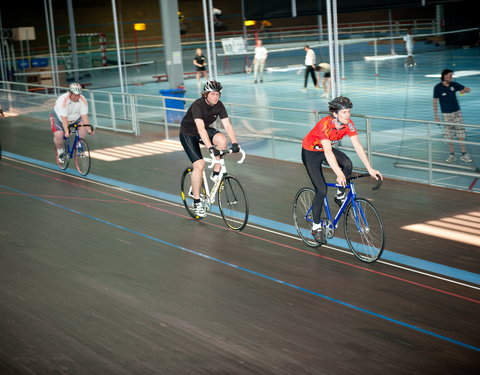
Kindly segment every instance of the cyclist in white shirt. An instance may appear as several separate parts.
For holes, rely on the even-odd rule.
[[[53,140],[60,160],[65,157],[64,142],[64,137],[68,137],[70,133],[68,126],[74,124],[89,124],[88,111],[88,102],[82,94],[82,88],[80,84],[76,83],[72,83],[69,87],[68,92],[59,96],[56,101],[54,108],[50,115],[51,128],[53,135]],[[81,138],[85,138],[87,133],[92,134],[94,133],[93,129],[89,127],[82,127],[78,129]]]
[[[315,52],[307,45],[306,46],[305,44],[304,49],[306,53],[305,60],[305,65],[306,69],[305,72],[304,89],[306,89],[307,88],[308,76],[310,74],[312,78],[315,88],[319,88],[315,72],[315,68],[316,60]]]

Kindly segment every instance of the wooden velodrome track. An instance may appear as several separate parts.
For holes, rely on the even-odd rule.
[[[230,172],[240,178],[249,196],[252,222],[241,234],[226,229],[221,219],[210,215],[202,223],[190,219],[178,201],[181,170],[188,164],[184,152],[178,151],[108,162],[95,159],[87,180],[59,170],[53,163],[48,125],[39,120],[7,118],[0,121],[0,138],[4,152],[0,165],[0,299],[0,374],[431,374],[474,374],[480,370],[479,214],[480,204],[477,194],[387,179],[379,192],[371,192],[368,180],[357,185],[358,194],[373,199],[387,227],[387,251],[383,260],[371,265],[362,264],[347,251],[328,245],[317,250],[309,248],[291,234],[291,201],[298,188],[309,184],[302,165],[252,157],[242,166],[229,162]],[[404,226],[458,216],[464,222],[453,228],[461,238],[454,240],[408,230]],[[159,140],[99,131],[88,139],[93,150]],[[449,233],[444,226],[439,235]]]

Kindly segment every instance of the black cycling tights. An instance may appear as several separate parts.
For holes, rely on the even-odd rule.
[[[316,194],[313,201],[313,219],[315,223],[320,223],[320,216],[324,199],[327,193],[327,187],[323,173],[322,167],[322,163],[326,161],[325,155],[323,151],[309,151],[302,148],[302,161],[305,167],[315,189]],[[346,177],[350,176],[352,172],[353,166],[351,161],[345,153],[337,149],[333,148],[332,150],[336,158],[338,164]]]

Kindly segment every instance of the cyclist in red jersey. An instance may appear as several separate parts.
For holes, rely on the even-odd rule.
[[[361,144],[353,122],[350,117],[350,112],[353,105],[349,98],[340,96],[329,102],[330,115],[322,118],[304,138],[302,144],[302,161],[314,186],[316,194],[313,201],[313,222],[312,233],[316,241],[322,244],[326,244],[326,239],[320,221],[320,217],[324,199],[327,193],[327,188],[322,168],[322,163],[327,162],[336,175],[336,183],[344,187],[347,183],[346,178],[352,174],[353,164],[346,154],[332,146],[348,134],[357,154],[371,176],[377,179],[378,174],[382,180],[383,178],[379,171],[373,169]],[[335,201],[338,205],[342,204],[346,197],[346,189],[339,188],[335,197]]]

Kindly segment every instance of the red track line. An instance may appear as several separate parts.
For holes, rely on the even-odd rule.
[[[344,261],[332,258],[282,243],[242,232],[238,232],[239,234],[262,241],[307,254],[355,268],[386,277],[434,291],[475,303],[480,304],[480,300],[478,300],[464,296],[441,289],[435,288],[427,285],[412,281],[396,276],[354,264]],[[177,216],[191,219],[197,221],[189,216],[183,214],[179,214],[169,210],[159,208],[147,203],[143,203],[116,195],[112,193],[109,193],[75,183],[66,181],[62,179],[34,171],[30,171],[22,167],[9,165],[7,162],[7,165],[44,177],[57,180],[60,182],[67,183],[84,189],[93,191],[120,199],[129,203],[133,203]],[[223,226],[199,220],[202,224],[230,231],[230,229],[228,229]]]
[[[436,288],[423,284],[412,281],[396,276],[392,275],[354,264],[340,260],[339,260],[323,255],[284,244],[271,240],[266,239],[245,233],[241,233],[241,234],[274,244],[284,247],[290,248],[294,250],[308,254],[328,260],[346,265],[379,275],[398,280],[403,282],[439,292],[455,297],[467,300],[471,302],[478,303],[480,304],[480,300],[478,300]]]
[[[5,163],[7,165],[17,169],[23,170],[29,173],[34,174],[63,183],[78,187],[87,190],[92,191],[112,197],[116,198],[123,202],[136,204],[150,208],[177,216],[194,220],[188,215],[180,214],[167,210],[156,207],[157,203],[153,204],[149,203],[144,203],[127,198],[122,197],[117,195],[96,189],[71,181],[66,181],[62,178],[56,177],[39,172],[27,169],[23,167],[18,166]],[[69,197],[62,196],[58,197],[64,199],[69,199]],[[224,227],[212,224],[212,225],[220,228],[225,229]],[[83,199],[87,200],[88,198],[76,198],[79,199]],[[125,191],[127,193],[131,194],[131,192]],[[37,196],[35,193],[31,195]],[[90,183],[93,182],[86,180]]]
[[[468,189],[469,190],[471,191],[475,185],[478,179],[479,178],[474,178]]]
[[[123,199],[105,199],[93,198],[71,197],[54,195],[34,194],[34,196],[44,198],[54,199],[73,200],[90,201],[110,203],[122,203],[143,204],[135,201],[127,202]],[[21,193],[11,192],[0,192],[0,195],[12,195],[25,196]],[[155,203],[154,206],[168,205],[168,203]],[[153,204],[148,204],[151,205]]]
[[[127,203],[123,200],[103,199],[93,198],[71,197],[55,195],[33,194],[34,196],[44,198],[55,199],[72,200],[93,201],[101,202],[116,203]],[[23,196],[25,195],[21,193],[11,192],[0,192],[0,195],[12,195]]]

